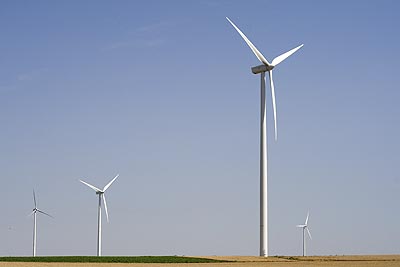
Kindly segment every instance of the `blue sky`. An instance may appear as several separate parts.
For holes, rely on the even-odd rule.
[[[398,70],[400,40],[398,32],[400,4],[396,1],[255,1],[251,2],[213,1],[1,1],[0,6],[0,121],[1,125],[0,156],[2,218],[0,222],[0,255],[31,255],[32,218],[26,216],[33,209],[32,188],[36,189],[39,207],[54,216],[54,220],[42,216],[38,217],[38,255],[94,255],[96,250],[96,195],[77,180],[82,179],[99,187],[103,186],[119,172],[120,176],[107,193],[110,223],[103,226],[103,255],[179,254],[190,255],[258,255],[259,191],[259,77],[251,73],[250,68],[258,64],[257,59],[224,17],[229,16],[269,60],[304,42],[304,47],[274,70],[278,115],[278,142],[273,141],[273,132],[269,130],[269,246],[271,255],[297,255],[301,253],[301,232],[295,225],[303,222],[309,209],[313,240],[307,244],[310,255],[399,253],[400,217],[398,210],[400,183],[398,169],[400,144]],[[268,93],[268,129],[273,128],[270,98]]]

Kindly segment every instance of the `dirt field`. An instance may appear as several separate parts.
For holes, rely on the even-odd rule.
[[[175,264],[171,263],[163,264],[153,264],[149,263],[145,264],[121,264],[117,263],[113,264],[107,263],[26,263],[20,262],[16,263],[12,262],[0,262],[0,267],[37,267],[41,266],[46,267],[103,267],[111,265],[117,267],[133,266],[158,267],[207,267],[211,266],[224,267],[234,266],[253,267],[269,266],[274,267],[282,266],[289,267],[339,267],[343,266],[358,267],[391,267],[400,267],[400,255],[379,255],[375,256],[332,256],[292,257],[273,257],[265,258],[246,256],[204,256],[204,258],[209,258],[223,260],[235,261],[236,262],[222,263],[204,263],[182,264]]]

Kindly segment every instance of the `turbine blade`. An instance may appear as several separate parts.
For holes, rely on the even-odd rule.
[[[305,226],[303,225],[296,225],[296,227],[303,228]]]
[[[306,226],[308,224],[309,214],[309,213],[308,211],[305,223]]]
[[[35,209],[37,207],[36,200],[35,192],[33,188],[33,193],[34,205]]]
[[[259,60],[261,62],[268,66],[270,66],[271,65],[259,51],[251,42],[243,33],[227,16],[226,18],[236,30],[241,36],[245,41]]]
[[[272,66],[276,66],[277,65],[283,61],[288,57],[294,53],[298,50],[303,46],[303,44],[299,46],[279,56],[274,59],[273,60],[271,64]]]
[[[101,190],[96,187],[85,182],[81,180],[79,180],[80,182],[88,186],[97,192],[103,192]]]
[[[35,210],[33,210],[29,215],[28,213],[27,217],[32,216],[35,212]]]
[[[103,188],[103,192],[105,192],[110,186],[119,176],[119,174],[118,174]]]
[[[105,198],[105,194],[102,194],[104,205],[106,215],[107,221],[108,223],[109,221],[108,212],[106,200]]]
[[[269,73],[270,83],[272,99],[273,109],[274,121],[275,137],[275,141],[277,141],[277,120],[276,103],[275,94],[274,85],[273,81],[272,70],[267,73]]]
[[[51,215],[43,211],[39,210],[37,210],[38,212],[48,216],[54,219],[55,218]]]
[[[309,227],[306,227],[308,234],[311,240],[312,240],[311,234],[308,228]]]

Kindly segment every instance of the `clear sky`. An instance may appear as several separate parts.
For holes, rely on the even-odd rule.
[[[107,192],[110,223],[103,224],[103,255],[258,255],[259,234],[259,127],[260,107],[259,76],[251,74],[250,67],[260,64],[245,43],[224,17],[229,16],[269,60],[304,42],[304,47],[274,70],[278,115],[278,142],[273,141],[273,125],[270,98],[268,93],[269,163],[269,255],[299,255],[301,251],[301,230],[294,226],[304,222],[308,209],[310,213],[309,226],[314,239],[307,244],[311,255],[400,253],[400,177],[399,173],[400,99],[399,50],[400,2],[396,1],[174,1],[19,1],[0,1],[0,172],[1,186],[0,255],[31,255],[33,218],[27,216],[33,208],[32,189],[36,189],[39,208],[53,215],[55,219],[38,215],[38,255],[92,255],[96,254],[97,198],[91,189],[78,182],[79,178],[101,188],[119,172],[120,176]]]

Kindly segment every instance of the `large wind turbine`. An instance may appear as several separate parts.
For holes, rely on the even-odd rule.
[[[307,216],[304,224],[300,225],[296,225],[296,227],[302,228],[303,247],[303,256],[306,256],[306,246],[305,235],[305,231],[306,229],[309,236],[311,240],[312,239],[311,234],[308,228],[308,225],[309,213],[307,213]]]
[[[97,249],[97,256],[101,256],[101,204],[103,198],[105,212],[106,214],[107,222],[109,221],[108,216],[107,204],[106,201],[104,193],[111,185],[114,181],[118,178],[119,174],[117,174],[102,190],[92,185],[81,180],[78,180],[81,182],[96,191],[96,194],[99,195],[98,210],[98,230]]]
[[[37,231],[37,214],[38,212],[53,218],[51,215],[45,212],[40,210],[37,208],[37,204],[36,199],[35,192],[33,189],[33,191],[34,209],[33,209],[31,214],[28,216],[33,215],[34,220],[33,235],[33,257],[37,256],[36,255],[36,251]]]
[[[260,256],[268,257],[268,222],[267,199],[267,140],[266,117],[266,105],[265,82],[265,72],[268,72],[269,76],[271,91],[273,108],[275,135],[275,140],[277,140],[277,129],[276,108],[275,93],[272,75],[272,69],[303,46],[303,44],[273,59],[270,64],[266,59],[243,33],[227,16],[226,18],[241,36],[259,60],[263,64],[252,68],[253,74],[261,74],[261,122],[260,145]]]

